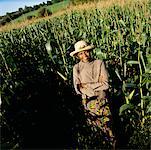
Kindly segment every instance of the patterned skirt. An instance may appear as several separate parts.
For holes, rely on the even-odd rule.
[[[83,98],[82,103],[84,107],[85,113],[87,117],[87,121],[88,125],[92,125],[91,126],[99,128],[104,134],[105,135],[104,139],[107,141],[113,142],[114,138],[112,131],[111,111],[110,110],[108,101],[105,97],[105,99],[100,99],[102,100],[96,99],[88,100],[84,99]]]

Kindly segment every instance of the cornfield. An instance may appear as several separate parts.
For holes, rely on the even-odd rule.
[[[68,122],[72,136],[72,143],[69,138],[65,143],[61,142],[59,148],[99,148],[103,145],[103,148],[107,148],[104,145],[96,141],[97,137],[94,138],[95,131],[90,135],[84,123],[80,127],[83,117],[79,118],[80,113],[82,113],[80,102],[80,98],[76,98],[72,83],[72,68],[76,61],[75,59],[70,57],[69,54],[74,48],[74,43],[82,39],[96,46],[93,52],[94,56],[99,59],[103,59],[106,63],[107,68],[109,72],[110,86],[110,97],[114,106],[113,113],[116,114],[115,121],[118,115],[120,123],[124,125],[123,130],[124,135],[129,135],[125,148],[137,148],[144,149],[149,148],[150,142],[150,129],[149,124],[151,117],[151,97],[150,95],[151,89],[150,85],[151,81],[151,48],[150,1],[135,1],[132,6],[126,5],[122,7],[119,5],[113,5],[104,9],[100,9],[96,7],[90,10],[79,11],[75,10],[60,16],[48,20],[44,20],[35,24],[22,28],[0,33],[1,79],[1,95],[2,101],[1,108],[2,148],[19,148],[29,146],[29,142],[25,137],[35,138],[38,134],[35,128],[42,127],[44,131],[40,131],[42,137],[37,137],[30,146],[35,146],[39,142],[43,146],[51,146],[40,140],[47,135],[56,140],[48,139],[54,148],[53,142],[65,138],[55,134],[60,132],[64,135],[64,126],[67,125],[63,122]],[[24,127],[25,126],[31,129],[34,136],[28,135]],[[51,127],[59,129],[59,132],[52,133],[52,129],[47,133],[47,129]],[[40,115],[42,123],[38,124],[38,119]],[[57,128],[54,124],[55,120],[57,123]],[[65,137],[69,137],[69,133]],[[115,126],[116,130],[119,128]],[[65,114],[68,118],[64,117]],[[62,121],[62,116],[64,120]]]

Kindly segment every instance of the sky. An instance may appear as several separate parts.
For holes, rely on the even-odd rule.
[[[45,3],[49,0],[0,0],[0,16],[2,16],[6,14],[8,12],[13,12],[18,10],[18,8],[25,8],[25,6],[31,6],[39,4],[45,2]]]

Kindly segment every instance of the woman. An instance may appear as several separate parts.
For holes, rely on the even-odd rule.
[[[75,64],[73,68],[73,78],[74,86],[76,93],[81,95],[82,97],[82,103],[85,109],[85,111],[88,117],[87,118],[87,122],[88,124],[93,126],[94,127],[98,127],[104,132],[105,136],[105,140],[110,141],[112,144],[114,138],[112,133],[111,126],[111,114],[106,93],[109,87],[108,80],[108,73],[106,69],[103,61],[99,60],[92,59],[90,55],[90,49],[91,51],[94,47],[93,45],[89,45],[84,41],[79,41],[74,45],[75,49],[74,51],[70,53],[70,56],[78,58],[80,60],[79,63]]]

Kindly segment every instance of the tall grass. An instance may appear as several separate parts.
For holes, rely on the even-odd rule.
[[[140,5],[148,3],[148,0],[141,0],[143,1],[139,0],[134,2],[130,0],[100,0],[102,1],[91,2],[83,4],[75,5],[77,6],[71,5],[70,4],[66,10],[62,10],[55,12],[55,8],[53,5],[54,9],[54,14],[51,16],[43,18],[37,18],[39,19],[33,18],[33,19],[29,21],[30,20],[25,20],[22,22],[16,23],[18,22],[13,22],[4,26],[0,27],[0,32],[11,31],[9,30],[21,28],[28,26],[28,25],[36,23],[41,21],[46,20],[52,19],[52,18],[57,16],[57,17],[62,15],[66,13],[68,14],[73,12],[71,11],[79,11],[95,9],[95,8],[98,9],[105,9],[112,6],[113,5],[119,5],[121,7],[126,6],[130,8],[134,7],[135,3],[140,3]]]
[[[2,84],[1,91],[3,103],[9,102],[17,86],[22,86],[25,80],[24,72],[29,72],[34,70],[41,74],[45,74],[49,69],[54,72],[57,72],[61,80],[72,87],[72,66],[76,61],[68,55],[73,50],[73,46],[76,41],[83,39],[90,43],[94,44],[97,47],[94,52],[95,57],[103,59],[106,61],[108,69],[110,73],[110,80],[113,90],[111,90],[112,95],[120,95],[120,90],[123,95],[123,104],[119,110],[119,114],[122,118],[126,117],[129,121],[127,126],[132,126],[134,129],[141,124],[141,129],[144,130],[144,127],[150,118],[150,96],[149,94],[151,90],[150,85],[151,82],[150,77],[150,68],[151,70],[150,60],[151,56],[150,51],[150,43],[151,45],[150,36],[151,34],[149,1],[126,1],[103,1],[96,3],[86,4],[70,8],[66,13],[57,17],[46,18],[46,19],[35,24],[29,25],[25,23],[24,28],[12,30],[5,28],[0,34],[1,39],[0,43],[1,55]],[[51,68],[49,68],[47,63],[51,63]],[[16,75],[22,75],[24,78],[20,78]],[[85,148],[88,147],[88,143],[85,143]],[[47,52],[45,45],[49,48]],[[29,76],[26,80],[31,80]],[[33,72],[31,76],[35,76]],[[140,136],[138,140],[142,140]],[[7,96],[6,90],[9,94]],[[145,136],[143,143],[145,143]]]

